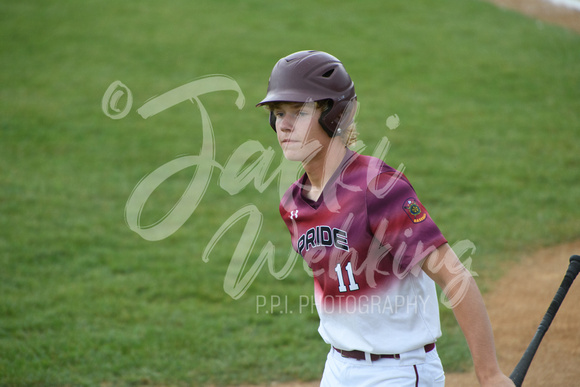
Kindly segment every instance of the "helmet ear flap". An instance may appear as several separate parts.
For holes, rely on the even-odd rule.
[[[352,123],[354,119],[354,113],[356,112],[357,102],[356,94],[352,99],[336,102],[332,100],[328,100],[328,106],[321,114],[319,121],[321,126],[330,137],[334,137],[338,128],[344,129],[348,128]]]
[[[318,121],[320,125],[329,136],[332,137],[334,136],[334,132],[336,128],[333,124],[333,117],[328,116],[332,109],[335,102],[331,100],[327,100],[327,107],[322,111]]]
[[[273,111],[270,111],[269,116],[269,121],[270,125],[275,132],[277,132],[276,127],[276,118]]]

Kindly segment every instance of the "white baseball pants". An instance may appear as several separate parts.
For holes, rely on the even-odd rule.
[[[344,357],[338,352],[331,348],[327,358],[321,383],[321,387],[438,387],[444,387],[445,379],[443,368],[439,357],[435,348],[426,354],[423,348],[401,354],[400,359],[382,359],[372,362],[368,360],[358,360]]]

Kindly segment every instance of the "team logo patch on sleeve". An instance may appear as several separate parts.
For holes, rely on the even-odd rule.
[[[427,212],[425,210],[415,198],[409,198],[405,200],[403,205],[403,209],[410,219],[415,223],[419,223],[425,220],[427,216]]]

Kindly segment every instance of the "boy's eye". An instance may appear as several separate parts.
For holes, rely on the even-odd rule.
[[[274,111],[273,113],[276,118],[282,118],[286,116],[286,115],[290,115],[292,117],[306,117],[311,116],[313,112],[309,109],[297,109],[295,110],[286,112],[281,110],[279,111]]]

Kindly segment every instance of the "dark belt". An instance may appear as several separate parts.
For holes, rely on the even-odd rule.
[[[336,351],[340,353],[343,357],[348,358],[359,360],[366,360],[365,352],[356,350],[349,351],[337,349],[338,348],[333,347]],[[370,354],[371,361],[376,361],[380,359],[388,359],[386,358],[395,359],[399,359],[401,354]],[[424,349],[426,353],[432,351],[435,347],[435,343],[424,345]]]

